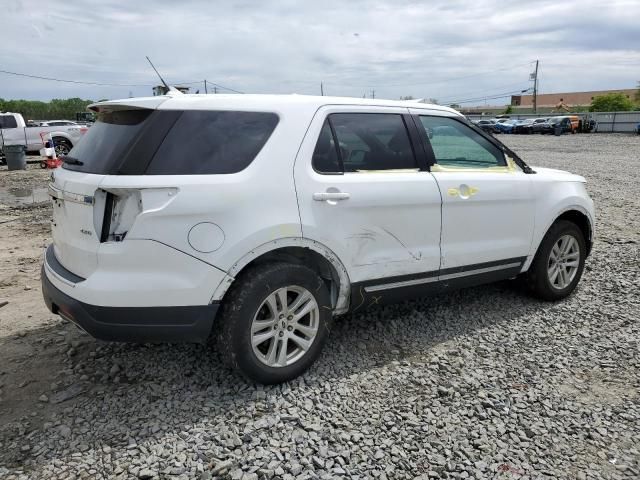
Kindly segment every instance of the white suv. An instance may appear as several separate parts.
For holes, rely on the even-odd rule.
[[[394,301],[523,275],[534,294],[547,301],[567,297],[577,285],[593,241],[594,211],[582,177],[561,171],[527,166],[516,154],[449,108],[412,102],[304,96],[232,95],[174,95],[103,102],[92,105],[98,120],[67,157],[63,168],[53,172],[49,189],[53,200],[53,243],[46,252],[42,278],[44,299],[51,311],[71,321],[99,339],[121,341],[205,341],[213,334],[224,359],[249,378],[264,383],[287,381],[305,371],[319,355],[329,333],[333,315]]]

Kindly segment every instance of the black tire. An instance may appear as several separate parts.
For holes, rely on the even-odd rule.
[[[300,375],[308,369],[319,356],[329,334],[332,323],[332,311],[329,291],[324,281],[311,269],[302,265],[286,263],[269,263],[250,268],[239,277],[226,295],[217,319],[217,346],[223,361],[229,366],[251,380],[264,384],[275,384],[288,381]],[[268,296],[282,287],[297,286],[307,290],[314,298],[319,309],[317,333],[311,345],[301,358],[290,365],[278,367],[273,367],[265,364],[255,355],[251,342],[251,328],[254,318]]]
[[[542,241],[531,265],[525,276],[525,282],[531,294],[540,299],[547,301],[556,301],[567,297],[573,292],[580,280],[584,269],[586,254],[586,243],[582,232],[578,226],[572,222],[564,220],[559,220],[551,226]],[[551,282],[549,278],[548,269],[551,251],[555,244],[565,235],[570,235],[577,241],[579,248],[579,263],[574,277],[565,288],[556,288]]]
[[[56,156],[61,157],[67,155],[73,146],[67,139],[59,137],[54,137],[53,140],[55,146]]]

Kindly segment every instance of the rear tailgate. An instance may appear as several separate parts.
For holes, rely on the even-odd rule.
[[[49,192],[53,200],[53,214],[52,231],[55,256],[60,264],[75,275],[87,278],[97,269],[102,227],[105,220],[105,208],[107,193],[100,189],[100,185],[107,176],[117,174],[123,168],[123,159],[131,158],[130,165],[145,159],[139,153],[141,149],[136,147],[147,143],[142,131],[146,126],[151,127],[146,121],[155,110],[151,109],[136,108],[120,104],[111,104],[106,112],[100,112],[96,122],[86,134],[84,139],[76,145],[65,158],[63,168],[55,170],[52,174]],[[157,100],[150,103],[155,106]]]
[[[49,192],[53,199],[53,209],[52,232],[54,247],[54,252],[59,262],[71,272],[86,279],[97,267],[97,253],[100,242],[101,225],[104,212],[104,192],[99,191],[98,187],[105,175],[90,174],[75,172],[59,168],[52,176],[52,181],[49,186]]]

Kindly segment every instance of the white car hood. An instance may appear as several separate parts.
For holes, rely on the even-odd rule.
[[[534,166],[532,167],[536,174],[545,176],[545,177],[559,181],[570,182],[575,182],[586,183],[586,179],[584,177],[569,172],[556,169],[547,168]]]

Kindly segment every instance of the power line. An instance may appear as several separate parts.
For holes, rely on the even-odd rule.
[[[1,73],[17,76],[30,78],[44,80],[75,84],[79,84],[99,86],[106,86],[129,87],[150,87],[154,85],[146,84],[114,84],[110,83],[90,82],[72,80],[41,76],[21,73],[2,70],[0,70],[0,74]]]
[[[240,94],[244,94],[244,92],[240,91],[227,87],[221,85],[213,82],[209,80],[207,80],[207,82],[221,89],[229,91]]]
[[[493,95],[493,93],[487,93],[487,89],[478,89],[470,91],[462,92],[458,92],[457,98],[465,98],[469,96],[484,93],[487,95]],[[490,89],[495,91],[496,89],[500,89],[512,87],[519,87],[523,85],[523,81],[504,85],[495,86],[491,86]],[[443,104],[455,103],[447,99],[448,100],[439,100]],[[438,98],[438,95],[433,95],[433,98]]]
[[[468,103],[485,100],[490,100],[502,98],[511,96],[520,93],[522,93],[527,90],[514,90],[516,91],[506,92],[499,94],[490,95],[474,98],[458,100],[451,101],[447,102],[442,102],[449,104],[459,104]]]
[[[409,83],[397,83],[389,84],[373,83],[365,85],[351,84],[347,82],[336,83],[328,82],[322,82],[326,85],[341,86],[339,87],[369,88],[373,87],[377,88],[381,88],[405,86],[417,86],[434,84],[476,77],[493,73],[513,70],[517,68],[535,63],[535,61],[533,61],[501,68],[466,75],[434,80],[430,81]],[[317,83],[317,81],[307,80],[286,80],[282,83],[298,83],[302,84],[309,83]]]
[[[0,73],[16,76],[56,82],[76,84],[86,85],[101,86],[126,87],[153,87],[153,84],[121,84],[113,83],[93,82],[73,80],[42,76],[10,71],[0,70]],[[177,85],[186,85],[201,84],[203,80],[199,80],[195,81],[175,82],[169,82],[170,84]],[[207,82],[220,88],[226,90],[237,93],[245,93],[215,83],[207,80]]]

